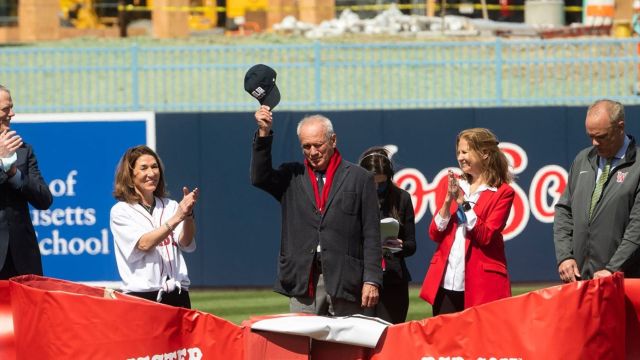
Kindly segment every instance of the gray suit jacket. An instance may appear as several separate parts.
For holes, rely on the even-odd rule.
[[[575,260],[581,272],[582,280],[591,279],[596,271],[606,269],[612,272],[623,271],[626,278],[640,278],[640,161],[638,161],[638,148],[634,138],[630,137],[631,141],[623,160],[612,169],[603,190],[600,201],[596,204],[592,219],[588,218],[592,192],[595,188],[598,156],[594,147],[585,148],[576,156],[569,173],[568,183],[562,196],[555,206],[554,233],[555,248],[558,265],[564,261],[571,258]]]
[[[272,136],[264,137],[255,136],[251,166],[251,180],[253,185],[268,192],[281,203],[282,225],[278,275],[274,290],[288,296],[305,296],[308,292],[309,278],[317,246],[321,245],[322,269],[327,293],[334,297],[359,302],[364,281],[382,285],[381,252],[378,203],[373,175],[360,167],[343,160],[336,170],[324,213],[317,212],[313,190],[305,164],[299,163],[285,163],[276,170],[272,166],[271,152]]]
[[[42,267],[39,249],[34,229],[31,221],[28,204],[39,210],[47,210],[52,203],[52,196],[39,171],[36,158],[31,146],[26,143],[16,151],[17,157],[16,165],[22,174],[22,185],[20,189],[14,189],[8,181],[8,175],[0,168],[0,268],[4,265],[9,248],[18,274],[33,274],[42,275]]]

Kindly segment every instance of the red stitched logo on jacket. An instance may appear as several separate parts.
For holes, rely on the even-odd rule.
[[[617,183],[623,183],[626,176],[627,176],[628,172],[624,172],[618,171],[616,175],[616,179]]]

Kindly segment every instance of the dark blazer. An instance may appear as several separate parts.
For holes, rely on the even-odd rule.
[[[324,212],[317,212],[314,194],[306,166],[301,163],[285,163],[276,170],[272,168],[271,148],[273,136],[261,137],[256,136],[254,140],[251,167],[251,180],[253,185],[268,192],[281,203],[282,225],[278,275],[274,288],[276,292],[292,297],[305,296],[308,292],[309,280],[317,245],[321,245],[322,270],[327,293],[334,297],[360,302],[363,281],[382,285],[381,248],[379,225],[378,202],[372,174],[360,167],[343,160],[336,170]]]
[[[7,250],[10,249],[13,262],[18,274],[33,274],[42,275],[42,267],[40,253],[29,211],[29,204],[40,210],[48,209],[52,203],[52,196],[47,185],[44,181],[38,168],[36,157],[31,146],[26,143],[16,151],[17,157],[16,165],[21,173],[23,183],[20,189],[14,189],[8,181],[8,175],[0,168],[0,268],[4,265],[7,255]]]

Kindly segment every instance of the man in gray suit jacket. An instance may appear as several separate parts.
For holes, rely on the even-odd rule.
[[[571,167],[566,187],[562,196],[555,206],[554,237],[559,277],[566,283],[581,280],[596,279],[609,276],[618,271],[623,271],[626,278],[640,278],[640,197],[640,162],[638,156],[638,148],[635,138],[625,132],[625,114],[623,104],[613,100],[603,99],[595,102],[588,109],[585,122],[586,133],[591,140],[592,146],[584,149],[577,155]]]
[[[43,275],[40,253],[34,230],[29,213],[29,204],[40,210],[48,209],[52,202],[52,196],[39,171],[36,158],[31,146],[23,142],[20,136],[14,131],[10,129],[11,118],[15,115],[10,91],[0,84],[0,279],[7,279],[14,276],[26,274],[32,274]]]
[[[277,169],[272,168],[271,149],[273,134],[271,130],[273,118],[269,107],[263,104],[255,114],[258,127],[257,134],[254,139],[251,169],[252,184],[268,192],[281,203],[282,215],[282,228],[278,274],[274,290],[290,298],[290,311],[339,316],[362,313],[364,308],[376,306],[379,296],[378,287],[382,284],[381,251],[377,194],[372,174],[358,166],[342,160],[336,145],[336,135],[329,119],[320,115],[307,116],[298,125],[297,132],[305,159],[303,163],[284,163]]]

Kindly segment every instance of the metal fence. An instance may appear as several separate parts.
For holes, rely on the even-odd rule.
[[[75,48],[34,46],[0,47],[0,82],[11,88],[18,112],[57,112],[147,110],[163,112],[222,111],[254,111],[257,104],[243,89],[245,71],[255,63],[266,63],[278,71],[277,82],[282,95],[281,109],[296,110],[392,109],[405,108],[583,105],[603,97],[618,99],[626,104],[639,104],[640,97],[636,95],[639,60],[637,39],[619,39],[590,38],[577,40],[507,40],[438,42],[433,40],[391,43],[336,44],[319,42],[283,45],[201,45],[181,46],[135,45]]]

